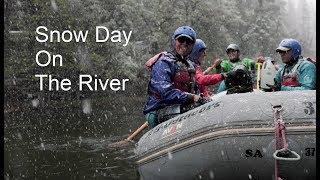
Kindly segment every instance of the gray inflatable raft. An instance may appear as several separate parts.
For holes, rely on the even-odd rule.
[[[275,146],[275,124],[274,111],[275,107],[282,108],[281,115],[286,127],[285,132],[288,148],[300,158],[283,159],[277,160],[277,170],[282,178],[286,180],[293,179],[315,179],[316,169],[316,94],[315,90],[299,91],[263,92],[258,91],[240,94],[216,95],[212,101],[173,118],[159,125],[145,133],[136,145],[135,151],[140,179],[148,180],[165,179],[183,180],[192,179],[253,179],[266,180],[275,179]]]

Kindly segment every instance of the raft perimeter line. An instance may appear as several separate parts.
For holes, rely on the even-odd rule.
[[[273,127],[271,128],[250,128],[232,129],[222,130],[205,134],[188,140],[178,144],[162,150],[148,156],[137,161],[135,162],[139,164],[152,159],[167,153],[167,152],[174,151],[174,150],[194,143],[203,140],[215,137],[220,137],[220,138],[227,135],[241,134],[258,133],[274,133],[274,129]],[[307,130],[309,131],[316,130],[316,126],[301,126],[297,127],[286,127],[286,130],[288,130],[287,134],[291,134],[291,132],[298,131]]]

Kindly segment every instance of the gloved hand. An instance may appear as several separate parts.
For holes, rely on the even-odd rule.
[[[185,104],[181,105],[181,113],[188,111],[204,104],[212,100],[210,99],[206,99],[205,97],[201,97],[201,95],[199,95],[188,93],[189,99],[190,97],[188,104]]]
[[[223,75],[223,80],[225,80],[228,76],[228,74],[226,73],[221,73],[222,77]]]
[[[222,61],[221,59],[217,58],[218,59],[213,59],[213,62],[211,66],[209,67],[204,71],[203,72],[204,75],[209,74],[211,70],[219,66],[220,66],[220,65]]]
[[[193,101],[194,103],[198,102],[201,97],[200,95],[193,95]]]
[[[205,99],[207,98],[203,97],[202,93],[199,97],[199,95],[194,95],[194,103],[200,105],[204,104],[210,101],[210,99]]]
[[[218,59],[214,59],[213,62],[212,66],[210,67],[214,68],[220,65],[222,61],[220,58],[216,58]]]
[[[266,59],[262,56],[259,56],[257,59],[257,63],[263,63],[265,60]]]
[[[199,99],[197,102],[198,103],[201,105],[202,105],[210,101],[211,101],[211,99],[207,99],[207,98],[202,97],[200,98]]]

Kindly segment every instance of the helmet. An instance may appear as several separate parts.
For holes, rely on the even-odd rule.
[[[177,28],[174,33],[172,37],[172,41],[173,40],[179,37],[184,36],[194,41],[196,40],[196,33],[191,27],[187,26],[182,26],[178,28]]]
[[[294,59],[298,58],[301,54],[302,50],[301,47],[300,42],[294,39],[283,39],[280,43],[277,49],[276,48],[276,52],[283,51],[287,51],[291,49],[292,51],[293,57]]]
[[[234,69],[230,72],[227,75],[227,79],[226,77],[225,82],[227,90],[227,94],[239,93],[252,92],[253,90],[253,83],[252,78],[249,71],[244,68],[244,66],[241,66],[236,69]]]
[[[237,50],[240,51],[240,49],[238,45],[236,44],[232,44],[228,45],[228,47],[226,48],[226,52],[228,52],[229,49]]]
[[[198,63],[198,59],[200,55],[200,52],[205,49],[206,49],[206,45],[203,40],[199,39],[196,39],[196,41],[194,45],[191,53],[190,56],[191,61],[194,61],[192,62]]]

